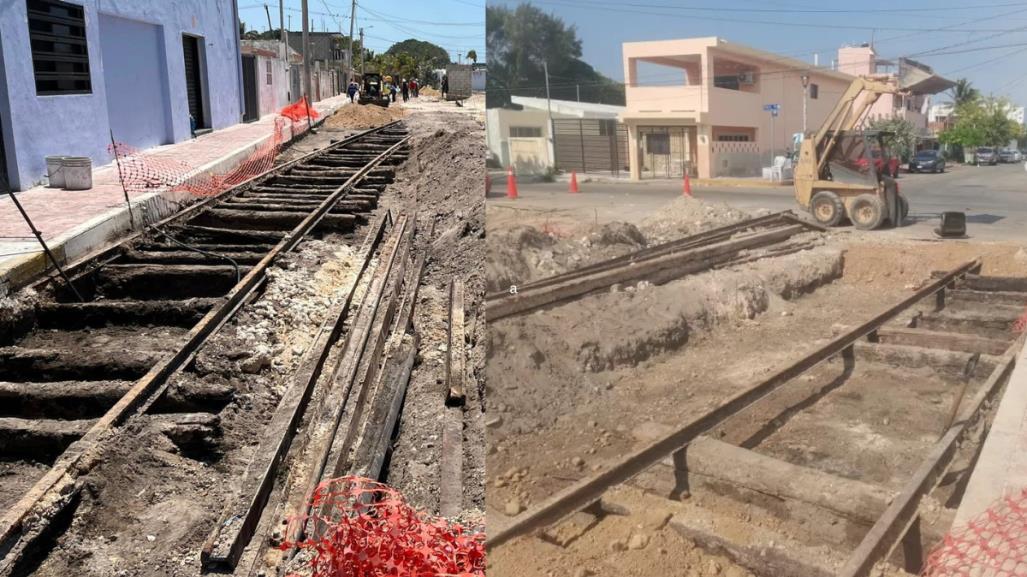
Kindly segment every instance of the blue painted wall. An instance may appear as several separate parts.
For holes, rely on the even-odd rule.
[[[172,126],[170,115],[171,104],[168,90],[162,26],[113,16],[100,13],[100,36],[108,116],[115,139],[137,148],[146,148],[171,142]]]
[[[0,50],[2,54],[4,75],[0,80],[0,106],[7,102],[7,109],[0,112],[9,135],[6,139],[12,183],[16,190],[23,190],[39,182],[45,174],[45,156],[58,154],[88,156],[98,165],[110,162],[111,158],[107,151],[111,123],[108,111],[108,75],[112,86],[131,88],[152,99],[151,87],[142,87],[131,71],[116,64],[105,70],[101,37],[100,14],[156,25],[166,67],[158,72],[166,83],[165,138],[177,142],[191,138],[186,92],[182,33],[203,37],[205,67],[207,112],[215,129],[239,123],[242,114],[241,69],[235,0],[71,0],[85,7],[92,94],[78,95],[36,96],[25,0],[0,0]],[[160,132],[158,121],[153,130]]]

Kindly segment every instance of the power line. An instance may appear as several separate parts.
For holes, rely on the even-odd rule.
[[[639,10],[630,10],[592,3],[587,4],[577,3],[571,0],[533,0],[540,4],[600,10],[616,13],[659,16],[673,18],[734,23],[743,23],[784,27],[878,31],[932,32],[938,29],[873,25],[875,26],[796,22],[771,21],[730,17],[697,16],[689,14],[658,12]],[[959,32],[1000,32],[1004,29],[974,29],[962,28]]]

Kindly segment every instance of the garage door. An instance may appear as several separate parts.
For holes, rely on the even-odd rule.
[[[156,25],[100,13],[100,40],[108,115],[115,139],[138,148],[145,148],[172,142],[167,81],[167,68],[164,56],[162,28]]]

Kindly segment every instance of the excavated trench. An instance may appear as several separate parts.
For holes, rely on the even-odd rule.
[[[76,291],[59,281],[45,281],[5,302],[0,314],[0,474],[5,489],[0,490],[0,507],[9,508],[73,442],[79,439],[145,375],[185,343],[191,328],[224,303],[227,293],[298,224],[365,166],[407,134],[401,125],[374,131],[348,143],[331,146],[186,213],[69,271]],[[175,381],[148,408],[152,430],[167,438],[183,457],[214,462],[221,456],[219,414],[240,393],[232,380],[216,375]],[[407,152],[401,149],[362,177],[325,215],[308,239],[330,234],[340,243],[355,242],[354,227],[365,223]],[[185,373],[195,372],[195,363],[185,366]]]

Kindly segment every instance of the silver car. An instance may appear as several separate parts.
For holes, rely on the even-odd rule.
[[[998,154],[995,148],[989,147],[978,147],[975,151],[975,163],[977,166],[986,165],[998,165]]]

